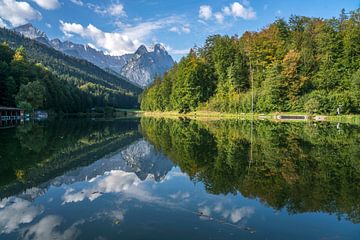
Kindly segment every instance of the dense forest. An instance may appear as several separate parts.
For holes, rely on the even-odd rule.
[[[179,120],[154,118],[141,118],[141,130],[146,139],[190,176],[194,182],[202,182],[209,193],[216,194],[240,194],[249,198],[258,198],[262,202],[278,210],[285,208],[291,213],[318,212],[324,212],[338,215],[339,218],[344,217],[356,223],[360,223],[360,177],[359,147],[360,138],[357,126],[341,125],[338,129],[336,124],[328,123],[314,124],[292,123],[278,123],[266,121],[260,121],[254,122],[238,120],[206,121]]]
[[[342,12],[338,18],[326,19],[292,16],[287,22],[281,18],[258,32],[245,32],[241,37],[235,36],[231,37],[216,35],[208,37],[202,48],[195,48],[166,74],[162,79],[158,79],[142,94],[141,109],[148,111],[173,111],[186,112],[198,110],[206,110],[237,113],[242,112],[251,112],[253,99],[255,112],[266,112],[289,111],[334,114],[339,106],[341,113],[360,113],[360,9],[349,13]]]
[[[21,85],[31,83],[35,81],[42,83],[47,93],[43,107],[52,109],[56,111],[69,112],[75,112],[84,111],[94,107],[102,107],[109,106],[113,107],[130,108],[138,106],[138,95],[141,93],[142,89],[134,85],[123,78],[114,75],[84,60],[77,59],[66,55],[36,41],[26,38],[11,30],[0,28],[0,42],[4,42],[1,47],[0,63],[1,67],[0,71],[2,75],[0,79],[1,91],[1,100],[0,105],[9,106],[15,106],[16,103],[15,96],[19,91]],[[21,64],[17,64],[17,60],[12,58],[17,54],[10,49],[20,49],[24,57]],[[50,84],[60,85],[58,86],[52,86],[46,85],[46,81]],[[49,98],[57,99],[50,103]],[[54,81],[46,78],[58,79]],[[43,65],[42,70],[39,69]],[[10,82],[15,81],[15,84]]]
[[[85,112],[88,107],[92,106],[93,99],[90,94],[83,92],[75,86],[65,81],[59,79],[40,64],[32,64],[27,61],[25,51],[22,47],[14,51],[7,44],[0,44],[0,106],[16,106],[30,111],[33,109],[51,109],[57,112]]]

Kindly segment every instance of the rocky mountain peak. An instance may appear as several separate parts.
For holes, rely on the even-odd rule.
[[[135,53],[135,55],[140,55],[140,56],[145,54],[149,52],[148,51],[145,45],[141,45],[137,50]]]
[[[155,44],[153,48],[150,52],[145,45],[141,45],[134,54],[126,54],[122,56],[111,56],[104,53],[103,51],[95,49],[90,46],[81,44],[74,43],[70,41],[62,41],[58,39],[49,40],[45,33],[36,28],[31,24],[26,24],[13,29],[26,37],[33,39],[66,54],[77,58],[84,59],[104,69],[108,69],[127,78],[132,82],[140,86],[145,87],[152,83],[156,76],[161,76],[173,66],[174,62],[171,56],[167,52],[164,46],[160,44]]]
[[[17,32],[21,33],[22,35],[31,39],[35,39],[40,38],[48,39],[47,35],[42,31],[35,27],[30,23],[27,23],[27,24],[19,26],[13,29]]]
[[[161,44],[155,44],[154,48],[154,52],[157,53],[167,53],[165,47]]]

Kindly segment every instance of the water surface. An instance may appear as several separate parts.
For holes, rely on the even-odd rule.
[[[232,120],[203,121],[144,118],[140,119],[106,120],[72,119],[23,124],[15,128],[0,130],[0,239],[360,239],[360,142],[359,127],[344,124],[318,123],[295,123],[252,122]]]

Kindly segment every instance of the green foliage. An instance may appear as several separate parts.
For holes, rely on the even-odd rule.
[[[293,123],[284,123],[280,124],[266,121],[252,122],[232,120],[198,122],[199,121],[150,118],[142,118],[141,123],[141,130],[145,138],[190,176],[194,182],[201,181],[209,193],[215,194],[239,194],[251,198],[256,198],[277,210],[285,208],[291,213],[320,212],[335,214],[340,218],[344,217],[356,223],[360,223],[360,166],[359,157],[360,151],[358,147],[360,139],[357,126],[343,125],[338,129],[336,124],[328,123],[313,124]]]
[[[297,16],[291,16],[288,22],[280,19],[258,32],[245,32],[240,38],[236,36],[232,37],[216,35],[208,37],[203,48],[192,50],[188,56],[182,59],[178,66],[174,67],[171,74],[161,80],[157,81],[142,94],[141,101],[141,109],[153,111],[174,110],[184,112],[201,109],[224,112],[251,112],[251,92],[254,88],[255,112],[291,111],[332,114],[336,114],[336,109],[340,106],[342,113],[360,114],[359,70],[360,66],[360,8],[347,16],[343,14],[339,17],[327,20]],[[163,88],[171,89],[165,85],[172,86],[171,91],[159,91]],[[170,101],[161,101],[170,97]]]
[[[23,109],[27,112],[31,112],[33,110],[33,106],[29,103],[25,101],[20,101],[22,102],[18,102],[17,106],[22,109]]]
[[[11,30],[0,28],[0,42],[5,42],[8,44],[2,44],[0,48],[0,91],[8,96],[0,96],[1,101],[0,105],[14,106],[16,101],[3,100],[15,95],[17,91],[14,92],[6,88],[3,77],[1,76],[2,72],[11,72],[10,75],[14,78],[17,90],[19,89],[21,85],[33,80],[38,71],[26,62],[37,63],[41,65],[53,74],[55,78],[61,80],[62,84],[58,85],[65,85],[66,90],[60,90],[60,97],[54,98],[54,102],[60,102],[59,98],[71,96],[76,90],[69,90],[71,84],[79,88],[86,84],[91,83],[101,88],[101,95],[95,95],[90,91],[85,93],[77,94],[83,96],[75,96],[70,98],[82,99],[88,103],[83,104],[89,109],[95,106],[109,106],[123,108],[133,108],[138,106],[138,95],[141,93],[142,89],[134,85],[122,77],[116,76],[86,61],[71,57],[35,41],[24,37]],[[58,107],[58,110],[66,112],[71,111],[78,111],[78,108],[81,103],[75,103],[79,106],[72,106],[68,107],[64,106]],[[15,55],[8,45],[13,49],[17,49]],[[84,99],[92,100],[90,102]]]
[[[22,47],[14,51],[6,44],[0,44],[0,52],[4,54],[0,56],[0,105],[5,106],[17,106],[29,111],[33,109],[50,109],[59,112],[71,113],[80,112],[84,112],[95,103],[96,98],[84,91],[79,90],[76,86],[66,81],[60,79],[47,70],[42,64],[34,64],[27,61],[24,48]]]
[[[43,85],[38,81],[33,81],[25,85],[21,85],[20,89],[16,97],[16,101],[19,103],[27,103],[31,105],[33,109],[35,109],[42,108],[44,104],[45,93],[45,89]]]

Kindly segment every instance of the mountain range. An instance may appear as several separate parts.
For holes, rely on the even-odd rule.
[[[134,54],[127,54],[120,56],[112,56],[104,53],[103,51],[95,49],[88,45],[79,44],[68,41],[62,41],[59,39],[54,39],[50,40],[44,32],[38,29],[31,24],[26,24],[21,26],[14,28],[15,31],[28,38],[32,39],[73,57],[86,60],[101,68],[120,75],[126,78],[133,83],[143,88],[149,85],[157,76],[161,76],[173,66],[174,62],[172,58],[161,44],[154,45],[153,50],[149,52],[145,45],[140,46]]]
[[[0,27],[0,41],[12,49],[24,48],[27,61],[40,65],[50,72],[60,80],[65,81],[79,88],[81,91],[91,95],[91,103],[88,107],[102,107],[107,106],[119,108],[134,108],[138,107],[138,96],[144,90],[124,77],[109,71],[105,70],[88,61],[70,56],[51,47],[45,44],[40,43],[41,40],[47,40],[47,37],[43,35],[43,39],[34,40],[24,36],[13,30]],[[29,70],[23,66],[24,73]],[[63,99],[72,97],[70,96],[63,96]],[[62,106],[65,103],[58,103],[58,106]]]

